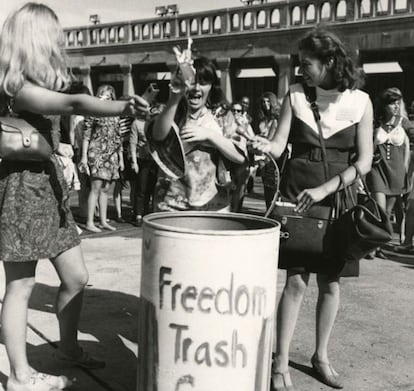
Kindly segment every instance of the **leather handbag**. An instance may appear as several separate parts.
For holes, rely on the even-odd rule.
[[[0,117],[0,158],[12,161],[44,161],[49,160],[53,152],[51,131],[46,131],[42,132],[35,128],[23,119],[14,117]]]
[[[362,182],[365,192],[364,198],[358,202],[352,197],[352,193],[348,191],[349,187],[345,187],[345,198],[349,206],[346,211],[335,221],[334,226],[335,233],[339,238],[336,249],[338,255],[340,255],[345,263],[359,260],[378,247],[390,241],[393,233],[392,226],[388,216],[382,208],[380,207],[372,196],[358,167],[353,165],[357,173],[356,178]],[[342,175],[340,175],[342,187],[344,182]]]
[[[281,254],[295,253],[299,255],[309,254],[322,256],[327,251],[327,247],[330,243],[329,236],[329,232],[333,219],[333,209],[329,207],[320,205],[314,205],[305,212],[300,213],[295,211],[296,204],[277,201],[271,217],[280,222],[281,226],[280,237],[280,250]]]
[[[283,265],[283,254],[314,256],[315,259],[325,257],[326,254],[331,253],[332,241],[332,226],[335,216],[335,210],[333,206],[315,204],[305,212],[299,213],[295,211],[296,205],[277,201],[279,191],[277,190],[271,206],[264,216],[268,216],[280,222],[280,253],[281,255],[280,264]],[[316,93],[315,89],[311,89],[304,85],[303,87],[308,101],[309,101],[313,114],[318,127],[319,139],[322,155],[322,160],[324,169],[325,179],[328,180],[329,176],[325,145],[321,129],[319,109],[316,102]],[[277,179],[278,184],[280,175],[277,164],[273,163],[276,169]]]

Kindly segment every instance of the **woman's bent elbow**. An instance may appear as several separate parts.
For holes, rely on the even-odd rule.
[[[358,167],[362,175],[366,175],[367,174],[371,171],[372,165],[372,159],[367,160],[369,159],[359,162],[358,163]]]

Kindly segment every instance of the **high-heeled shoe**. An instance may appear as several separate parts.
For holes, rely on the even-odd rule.
[[[272,391],[294,391],[294,388],[292,384],[289,385],[287,384],[292,382],[287,380],[288,375],[290,381],[290,376],[289,371],[283,372],[284,373],[277,371],[272,371]],[[277,378],[281,379],[281,381],[282,385],[278,386],[275,385],[278,383]]]
[[[65,376],[55,376],[43,373],[38,372],[34,372],[30,377],[28,383],[19,383],[15,381],[8,379],[6,389],[8,391],[59,391],[71,386],[72,382]]]
[[[341,389],[344,387],[338,375],[329,362],[324,362],[319,360],[316,356],[316,354],[314,354],[311,359],[311,364],[317,378],[323,383],[333,388],[337,389]]]

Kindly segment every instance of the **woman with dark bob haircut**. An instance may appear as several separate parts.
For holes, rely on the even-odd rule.
[[[398,88],[392,87],[384,90],[380,93],[375,105],[374,128],[374,144],[376,147],[376,163],[367,177],[367,183],[377,202],[387,213],[390,216],[397,201],[403,193],[407,193],[409,189],[408,182],[408,171],[410,155],[409,140],[408,135],[413,136],[414,132],[413,124],[407,118],[407,116],[403,109],[403,99],[401,91]],[[380,258],[386,258],[386,255],[379,248],[375,255]],[[372,259],[374,254],[370,254]]]
[[[211,109],[223,100],[223,95],[213,62],[206,58],[202,57],[194,60],[195,78],[189,82],[179,70],[172,78],[170,95],[166,107],[149,126],[147,133],[148,140],[153,149],[161,149],[176,144],[178,136],[185,152],[185,171],[182,176],[171,175],[170,170],[166,170],[164,165],[160,164],[161,171],[156,187],[154,199],[155,211],[193,210],[229,210],[230,204],[230,186],[220,186],[216,175],[220,163],[225,159],[237,165],[244,163],[246,146],[243,140],[237,141],[225,136],[228,132],[220,126]]]
[[[340,175],[351,192],[356,178],[355,165],[364,176],[371,168],[373,145],[373,122],[372,105],[368,95],[356,88],[359,84],[359,73],[339,38],[327,31],[318,29],[308,33],[299,41],[299,60],[305,86],[301,84],[291,85],[282,105],[279,123],[272,140],[257,137],[252,144],[253,148],[263,153],[269,153],[276,159],[280,157],[289,141],[292,146],[291,156],[286,164],[281,185],[281,193],[285,200],[296,204],[296,211],[305,213],[313,204],[332,205],[332,196],[340,186]],[[340,271],[330,268],[336,262],[325,262],[322,256],[288,254],[280,258],[278,267],[286,269],[286,281],[277,312],[277,338],[272,374],[273,391],[294,390],[289,372],[289,350],[303,297],[309,283],[310,273],[316,273],[318,296],[316,308],[316,345],[311,361],[316,378],[331,387],[342,388],[342,381],[330,362],[328,354],[328,345],[339,306],[340,290],[340,277],[359,276],[359,262],[347,263]],[[320,125],[326,149],[328,171],[326,177],[321,154],[318,126],[303,88],[309,88],[315,92],[320,114]]]

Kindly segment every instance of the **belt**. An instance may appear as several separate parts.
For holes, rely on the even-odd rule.
[[[291,158],[305,159],[316,162],[320,162],[323,161],[322,156],[322,149],[318,147],[306,148],[302,148],[293,148]],[[341,151],[337,149],[326,149],[326,159],[329,161],[336,162],[334,161],[349,163],[351,151],[347,150],[345,151]]]

